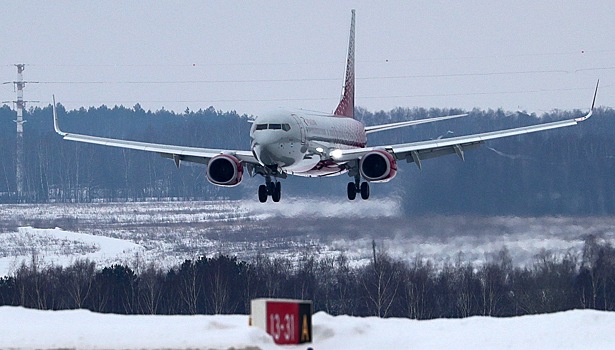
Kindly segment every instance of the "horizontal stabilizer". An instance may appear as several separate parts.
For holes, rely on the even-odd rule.
[[[460,114],[456,115],[452,115],[439,117],[416,120],[400,122],[395,123],[372,126],[365,127],[366,134],[387,130],[404,127],[434,122],[468,116],[468,114]]]

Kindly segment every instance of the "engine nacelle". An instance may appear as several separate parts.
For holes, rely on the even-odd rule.
[[[359,164],[360,172],[363,178],[370,182],[386,182],[395,177],[397,170],[397,164],[393,155],[383,150],[375,150],[364,155],[361,159]]]
[[[240,160],[231,155],[221,154],[210,159],[207,166],[207,179],[213,184],[221,186],[235,186],[241,182],[243,174],[243,167]]]

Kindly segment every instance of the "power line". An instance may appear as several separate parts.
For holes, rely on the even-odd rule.
[[[307,82],[330,81],[338,81],[339,77],[333,78],[292,78],[270,79],[216,79],[194,80],[178,80],[144,81],[104,81],[100,80],[84,81],[40,81],[35,83],[46,84],[90,84],[94,85],[113,84],[206,84],[229,83],[264,83],[287,82]],[[515,71],[491,72],[457,73],[431,74],[400,75],[390,76],[375,76],[357,77],[356,80],[377,80],[410,79],[443,78],[483,76],[527,75],[538,74],[572,74],[585,71],[606,70],[614,70],[615,66],[611,67],[594,67],[579,69],[573,71],[563,70],[537,70]]]
[[[59,102],[70,103],[81,103],[85,102],[96,103],[162,103],[203,103],[236,102],[276,102],[299,101],[315,101],[338,100],[334,97],[304,97],[300,98],[282,98],[260,99],[209,99],[187,100],[118,100],[96,101],[90,100],[86,101],[82,100],[64,100]],[[577,88],[538,89],[530,90],[517,90],[495,91],[479,91],[473,92],[451,93],[419,94],[392,95],[370,96],[357,96],[357,99],[384,99],[407,98],[442,97],[467,96],[494,95],[537,93],[544,93],[568,91],[585,91],[589,88],[579,87]],[[606,88],[606,86],[600,88]]]
[[[193,67],[198,68],[212,66],[269,66],[292,65],[317,65],[333,63],[340,63],[336,59],[329,61],[323,61],[263,62],[204,62],[156,64],[90,64],[68,63],[57,64],[41,63],[28,63],[29,66],[38,67],[97,67],[101,68],[105,67],[112,68],[159,67]],[[489,55],[450,56],[414,57],[401,57],[397,58],[364,60],[357,60],[356,63],[379,63],[402,62],[413,62],[441,60],[469,60],[491,58],[511,58],[534,57],[571,56],[580,55],[603,54],[610,54],[615,53],[615,50],[587,50],[581,49],[577,50],[550,52],[532,52],[495,54]],[[14,66],[8,63],[1,66]]]

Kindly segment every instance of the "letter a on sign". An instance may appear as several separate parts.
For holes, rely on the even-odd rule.
[[[303,315],[302,327],[301,342],[310,342],[310,337],[308,325],[307,315]]]

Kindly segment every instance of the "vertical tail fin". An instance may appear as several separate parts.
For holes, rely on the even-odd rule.
[[[355,82],[354,56],[355,52],[355,10],[350,11],[352,12],[348,52],[347,63],[345,78],[345,83],[342,97],[334,113],[335,116],[354,118],[354,104]]]

